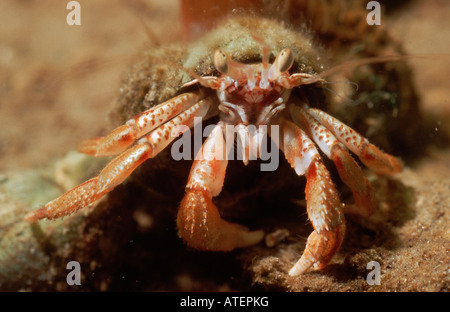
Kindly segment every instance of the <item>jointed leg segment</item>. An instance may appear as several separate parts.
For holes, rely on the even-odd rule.
[[[292,105],[290,108],[291,114],[295,122],[301,126],[305,130],[309,137],[313,139],[326,156],[333,161],[343,182],[352,190],[355,203],[355,205],[346,205],[345,212],[350,213],[356,213],[365,216],[369,216],[374,212],[376,205],[372,187],[369,182],[365,177],[361,169],[345,147],[336,138],[329,130],[319,123],[316,119],[309,115],[305,109]]]
[[[81,142],[78,148],[80,152],[95,156],[109,156],[116,155],[122,152],[132,145],[135,140],[148,133],[175,116],[186,110],[199,101],[199,95],[196,93],[185,93],[178,96],[145,111],[129,120],[126,124],[120,126],[114,130],[108,135],[104,137],[89,139]]]
[[[257,243],[262,239],[264,235],[263,231],[250,231],[245,227],[241,225],[228,222],[222,219],[215,204],[213,203],[212,198],[220,193],[224,181],[227,164],[225,144],[221,125],[218,125],[204,143],[203,148],[203,156],[195,160],[190,173],[186,190],[186,194],[180,205],[177,220],[179,234],[189,246],[199,250],[222,251],[229,251],[237,248],[246,247]]]
[[[302,274],[311,268],[320,269],[326,266],[339,249],[345,234],[345,220],[343,210],[337,191],[313,141],[334,163],[343,182],[352,190],[357,209],[350,205],[351,211],[364,215],[369,215],[373,212],[375,205],[372,187],[363,174],[361,169],[349,153],[347,148],[356,154],[362,162],[379,174],[390,174],[400,171],[402,166],[398,159],[381,151],[352,129],[320,110],[309,108],[306,104],[302,107],[291,105],[290,110],[293,122],[280,118],[282,138],[281,148],[287,160],[299,175],[305,174],[307,179],[306,194],[308,216],[314,228],[308,239],[303,255],[288,273],[292,276]],[[44,218],[52,219],[71,214],[99,199],[125,180],[138,166],[148,159],[154,157],[176,138],[172,133],[181,125],[192,127],[194,123],[194,117],[205,117],[210,107],[210,98],[200,100],[199,93],[186,93],[150,109],[131,119],[124,125],[117,128],[105,137],[84,141],[80,146],[80,151],[95,156],[120,155],[115,158],[95,177],[83,183],[36,211],[26,216],[27,220],[34,221]],[[179,234],[189,246],[200,250],[227,251],[256,244],[264,237],[263,231],[251,231],[244,226],[223,220],[212,198],[221,192],[225,176],[228,152],[224,140],[224,124],[219,123],[206,140],[201,151],[202,157],[196,157],[191,170],[186,188],[186,194],[179,207],[177,222]]]
[[[98,176],[93,178],[69,191],[36,211],[32,212],[25,217],[29,221],[36,221],[43,218],[53,219],[71,214],[81,209],[97,200],[121,183],[141,164],[146,160],[154,157],[177,137],[171,134],[177,127],[183,125],[192,127],[194,122],[194,117],[204,117],[210,106],[210,99],[204,99],[193,105],[139,140],[136,145],[122,153],[114,159],[102,170]],[[176,131],[177,136],[180,131]]]
[[[336,138],[344,144],[348,148],[359,157],[362,162],[373,171],[378,174],[385,175],[393,174],[401,171],[403,167],[401,161],[397,158],[381,151],[362,136],[352,129],[335,118],[318,109],[312,109],[306,107],[306,111],[316,119],[330,131],[334,134]]]
[[[367,216],[373,213],[376,205],[372,188],[359,166],[347,151],[346,147],[356,154],[364,164],[379,174],[392,174],[398,172],[402,169],[402,164],[398,159],[381,151],[352,129],[329,115],[317,109],[311,109],[304,103],[302,107],[293,105],[290,106],[290,112],[293,119],[302,129],[285,120],[281,121],[283,136],[283,148],[286,158],[299,175],[306,173],[307,183],[305,192],[307,203],[308,215],[315,229],[313,233],[309,236],[305,250],[301,258],[290,271],[289,275],[299,275],[311,268],[321,269],[327,264],[338,250],[344,237],[345,229],[345,224],[342,206],[329,174],[309,137],[313,139],[319,147],[334,163],[343,182],[352,190],[356,205],[347,205],[346,211]]]
[[[306,195],[308,216],[314,228],[314,230],[309,237],[303,254],[299,261],[292,268],[289,273],[292,276],[302,274],[312,267],[316,269],[320,269],[327,265],[331,259],[338,250],[343,240],[345,229],[345,221],[341,203],[334,185],[327,170],[322,161],[318,152],[313,143],[308,137],[305,132],[294,124],[285,120],[281,120],[281,129],[283,136],[283,141],[282,148],[288,161],[295,170],[298,175],[306,173],[307,183],[305,193]]]

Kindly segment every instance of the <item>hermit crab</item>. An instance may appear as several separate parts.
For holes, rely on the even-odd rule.
[[[270,136],[297,174],[306,176],[306,196],[308,217],[314,227],[302,256],[289,272],[293,277],[312,269],[323,269],[338,251],[345,236],[345,212],[369,216],[376,207],[372,188],[358,164],[349,153],[354,153],[364,165],[379,175],[391,175],[402,170],[401,160],[383,152],[354,130],[322,110],[324,98],[322,87],[329,73],[324,66],[325,60],[309,35],[302,31],[298,31],[266,18],[236,17],[230,19],[209,34],[181,57],[181,64],[175,62],[171,70],[180,72],[175,81],[176,91],[170,91],[168,99],[136,115],[104,137],[89,139],[80,144],[79,151],[94,156],[116,156],[99,174],[26,216],[27,220],[33,222],[44,218],[53,219],[71,214],[95,202],[124,181],[137,167],[150,158],[154,158],[180,135],[187,132],[200,121],[212,118],[219,118],[195,158],[187,181],[186,192],[179,206],[177,221],[179,235],[190,247],[201,250],[228,251],[257,244],[264,238],[263,230],[250,230],[242,225],[223,220],[213,199],[222,191],[229,157],[229,148],[235,140],[239,140],[244,164],[263,155],[263,139]],[[322,155],[333,161],[341,179],[352,191],[355,204],[342,204],[329,172],[323,162]],[[147,91],[157,93],[158,87]]]

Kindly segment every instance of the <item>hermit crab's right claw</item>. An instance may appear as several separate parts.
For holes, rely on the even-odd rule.
[[[203,145],[202,149],[197,156],[190,173],[187,186],[187,191],[180,205],[178,213],[177,222],[179,234],[189,246],[199,250],[222,251],[229,251],[234,249],[253,245],[261,241],[264,236],[264,232],[260,230],[254,231],[250,231],[244,226],[226,221],[222,219],[216,206],[212,201],[212,198],[220,193],[223,185],[227,165],[226,152],[222,126],[218,125],[214,129]]]

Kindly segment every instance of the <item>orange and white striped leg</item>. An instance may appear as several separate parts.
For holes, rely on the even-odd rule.
[[[345,213],[355,213],[364,216],[369,216],[374,212],[376,205],[373,189],[370,183],[365,177],[361,169],[345,147],[340,143],[332,133],[304,110],[298,106],[292,105],[290,108],[291,115],[295,123],[305,130],[309,137],[313,139],[326,156],[333,161],[343,182],[352,190],[353,196],[355,201],[355,205],[345,205]]]
[[[306,133],[294,124],[285,120],[281,120],[281,128],[283,140],[282,148],[287,160],[295,170],[298,175],[306,174],[307,182],[305,192],[307,203],[308,216],[314,228],[314,230],[308,238],[306,246],[302,256],[289,272],[289,275],[294,276],[302,274],[311,268],[318,269],[322,269],[328,264],[339,249],[343,240],[345,232],[345,219],[340,200],[336,189],[332,181],[328,171],[324,165],[318,152],[314,144],[308,137]]]
[[[136,145],[122,153],[114,159],[102,170],[98,176],[91,179],[69,191],[58,198],[48,203],[43,207],[35,211],[28,214],[25,219],[32,222],[45,218],[50,219],[59,218],[73,213],[83,208],[97,200],[120,184],[141,164],[146,160],[154,157],[176,138],[177,136],[172,136],[172,132],[179,126],[193,126],[195,117],[204,117],[210,106],[210,100],[204,99],[195,104],[188,109],[159,127],[149,134],[138,141]],[[179,136],[180,131],[175,132]],[[184,127],[183,130],[188,130]]]
[[[101,156],[109,156],[116,155],[124,151],[128,148],[139,138],[148,133],[177,115],[186,110],[199,101],[200,97],[197,93],[184,93],[167,101],[155,106],[128,120],[125,124],[118,127],[105,137],[101,137],[85,140],[78,145],[78,150],[83,153],[98,157]]]
[[[222,219],[217,208],[211,199],[216,196],[221,192],[224,180],[227,165],[226,148],[223,129],[221,125],[217,125],[204,143],[202,149],[199,153],[203,153],[202,157],[197,156],[191,169],[186,189],[186,193],[180,205],[177,218],[177,224],[180,237],[191,247],[199,250],[222,251],[227,251],[256,244],[264,238],[264,232],[260,230],[256,231],[250,231],[245,227],[241,225],[228,222]]]
[[[354,153],[355,153],[365,165],[376,173],[382,175],[390,175],[401,171],[403,168],[402,162],[397,158],[391,155],[384,153],[357,132],[330,115],[320,110],[309,108],[305,105],[305,110],[335,135],[335,137]]]

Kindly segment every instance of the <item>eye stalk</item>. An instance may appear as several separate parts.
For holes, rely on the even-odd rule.
[[[276,58],[274,62],[274,64],[279,72],[285,72],[289,70],[293,64],[294,60],[293,54],[289,48],[286,48],[281,51]]]
[[[214,65],[219,72],[230,77],[235,80],[241,79],[244,74],[250,81],[254,80],[252,67],[242,63],[233,61],[230,56],[229,56],[223,51],[219,49],[215,52],[213,60]]]
[[[228,76],[234,80],[238,80],[244,77],[248,78],[248,85],[252,91],[256,84],[256,79],[253,74],[254,68],[249,65],[233,61],[224,51],[219,49],[214,52],[213,62],[216,69],[221,73]],[[268,55],[263,58],[263,69],[261,73],[261,78],[259,84],[260,87],[265,89],[269,86],[269,82],[277,80],[282,74],[286,72],[292,67],[294,60],[294,56],[289,48],[284,48],[277,56],[273,64],[267,69],[268,63]]]
[[[224,74],[228,74],[228,68],[229,70],[228,61],[228,55],[227,55],[221,50],[216,50],[214,56],[214,65],[217,70],[221,73]]]
[[[282,73],[286,72],[292,67],[294,60],[293,54],[289,48],[285,48],[278,54],[274,62],[270,68],[269,71],[269,80],[276,80]]]

